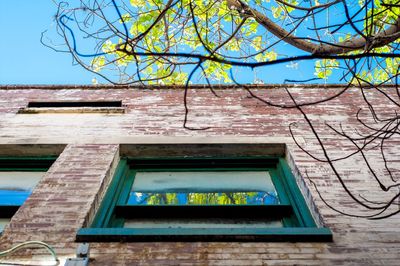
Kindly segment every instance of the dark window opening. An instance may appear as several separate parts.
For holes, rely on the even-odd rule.
[[[104,107],[122,107],[122,101],[58,101],[42,102],[38,101],[40,102],[29,102],[27,107],[30,108],[56,108],[77,107],[99,107],[97,108]]]

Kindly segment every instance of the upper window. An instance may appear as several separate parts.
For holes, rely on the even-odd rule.
[[[270,240],[277,241],[327,241],[332,239],[330,229],[317,227],[284,160],[277,158],[196,158],[132,159],[122,160],[100,208],[90,228],[84,228],[78,231],[77,241],[173,241],[177,240],[192,241],[225,241],[229,240],[248,241]]]
[[[121,101],[33,101],[28,103],[27,107],[21,108],[18,113],[79,113],[124,113],[125,109]]]
[[[28,103],[28,107],[33,108],[52,108],[83,107],[122,107],[122,101],[56,101],[50,102],[52,101],[48,102],[30,102]]]
[[[0,158],[0,233],[3,229],[6,224],[7,224],[18,209],[22,205],[32,192],[34,188],[54,161],[54,158]]]

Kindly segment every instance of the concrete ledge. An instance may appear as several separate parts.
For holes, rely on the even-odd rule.
[[[5,144],[0,146],[0,156],[10,156],[14,157],[23,156],[58,156],[64,149],[66,145],[62,144]]]
[[[93,136],[78,136],[68,137],[64,136],[50,137],[40,137],[24,138],[4,137],[0,138],[0,145],[11,144],[9,145],[44,144],[104,144],[119,144],[123,145],[134,144],[250,144],[272,144],[293,143],[293,139],[290,137],[263,137],[243,136],[239,137],[231,136],[161,136],[157,135],[139,136],[115,135],[105,137],[101,136],[99,137]],[[304,139],[299,137],[297,141],[302,144],[305,143]]]
[[[208,143],[190,144],[179,143],[171,144],[154,144],[122,144],[120,147],[120,152],[121,156],[144,157],[152,157],[175,156],[183,157],[190,156],[202,157],[203,156],[230,156],[228,157],[237,156],[284,156],[286,147],[285,143],[266,143],[262,144],[244,143],[216,143],[212,144]]]

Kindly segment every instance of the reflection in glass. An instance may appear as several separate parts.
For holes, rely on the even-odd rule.
[[[254,205],[279,204],[276,190],[267,171],[200,171],[196,172],[137,172],[127,204],[132,205],[224,205],[233,204],[244,205],[249,204]]]
[[[0,233],[3,231],[5,226],[10,222],[10,218],[0,218]]]
[[[131,192],[128,202],[129,205],[226,205],[235,204],[244,205],[248,204],[255,205],[278,204],[277,194],[271,194],[264,192],[234,192],[212,193],[195,193],[197,192],[189,193],[151,193]]]
[[[22,205],[23,203],[32,192],[33,189],[43,176],[46,172],[30,172],[4,171],[0,171],[0,205]]]

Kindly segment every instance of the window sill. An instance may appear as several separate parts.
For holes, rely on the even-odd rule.
[[[125,113],[125,108],[123,107],[83,107],[75,108],[77,107],[53,108],[43,108],[25,107],[27,108],[22,108],[18,110],[18,114],[30,114],[51,113],[97,113],[116,114],[120,114]]]
[[[286,228],[264,228],[260,229],[248,228],[172,228],[150,229],[116,228],[81,228],[78,232],[76,238],[76,242],[156,242],[160,241],[165,242],[183,241],[194,242],[198,241],[211,242],[224,242],[229,241],[236,242],[333,242],[332,231],[328,228],[314,228],[302,227],[292,228],[288,227]]]

